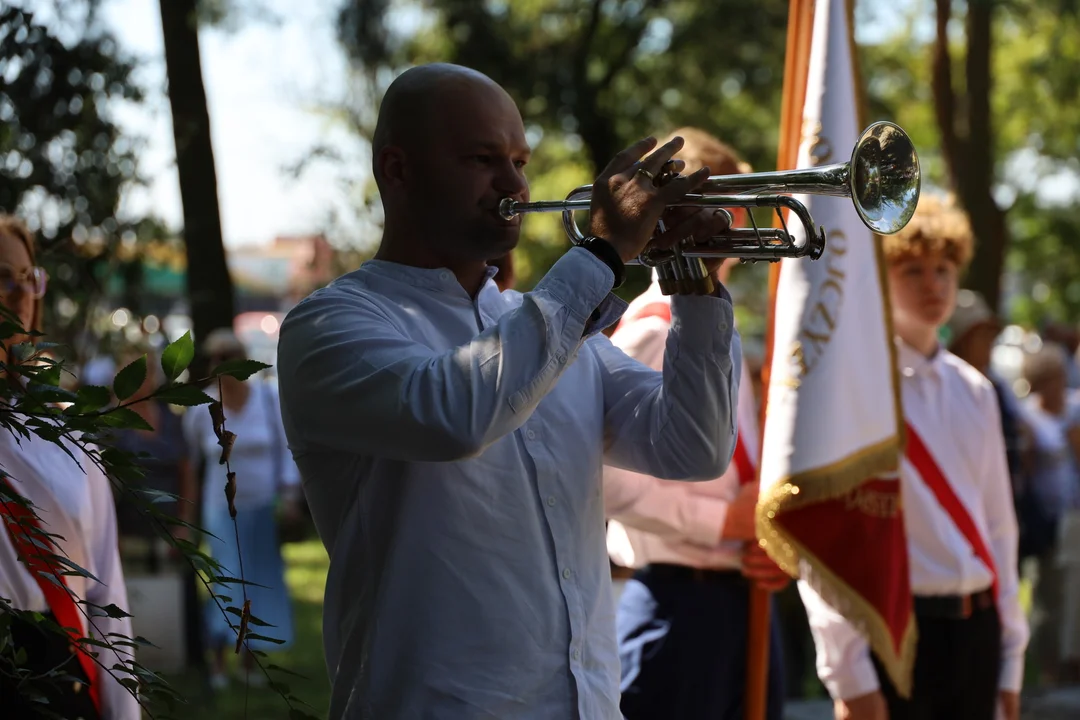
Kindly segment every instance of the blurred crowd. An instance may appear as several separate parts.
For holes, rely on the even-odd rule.
[[[950,350],[984,373],[997,391],[1020,534],[1019,554],[1022,576],[1030,582],[1033,591],[1031,654],[1038,669],[1038,684],[1044,686],[1080,681],[1080,461],[1080,366],[1077,355],[1080,344],[1080,331],[1074,323],[1046,322],[1040,332],[1024,332],[1017,328],[1005,328],[980,295],[962,290],[944,339]]]

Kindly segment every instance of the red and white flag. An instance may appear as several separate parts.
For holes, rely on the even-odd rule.
[[[900,692],[908,692],[914,653],[915,630],[898,472],[903,440],[903,422],[880,240],[862,223],[850,199],[799,195],[827,236],[827,246],[820,260],[784,260],[774,268],[766,412],[761,460],[758,535],[770,556],[787,572],[806,581],[865,635]],[[861,131],[861,94],[855,59],[850,0],[791,0],[779,170],[847,162]],[[801,233],[800,223],[788,223],[793,232]]]

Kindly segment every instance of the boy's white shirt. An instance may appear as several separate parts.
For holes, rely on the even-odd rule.
[[[903,406],[906,418],[920,435],[990,548],[997,569],[999,590],[998,605],[1002,630],[1001,690],[1019,692],[1022,683],[1025,651],[1030,631],[1019,602],[1017,559],[1018,532],[996,396],[991,385],[976,369],[942,348],[930,359],[897,340]],[[946,595],[969,594],[989,588],[994,576],[975,555],[967,541],[906,457],[901,472],[903,505],[913,592],[917,595]],[[805,583],[798,583],[817,648],[817,670],[833,698],[850,699],[879,689],[866,639]]]

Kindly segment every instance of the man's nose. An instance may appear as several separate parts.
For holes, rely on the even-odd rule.
[[[505,195],[520,199],[523,194],[528,190],[528,183],[522,171],[511,162],[507,162],[503,166],[495,178],[496,187],[499,192]]]

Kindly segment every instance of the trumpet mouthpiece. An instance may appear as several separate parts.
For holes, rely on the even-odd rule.
[[[498,210],[501,217],[505,220],[510,220],[518,214],[515,210],[515,202],[511,197],[506,197],[500,201]]]

